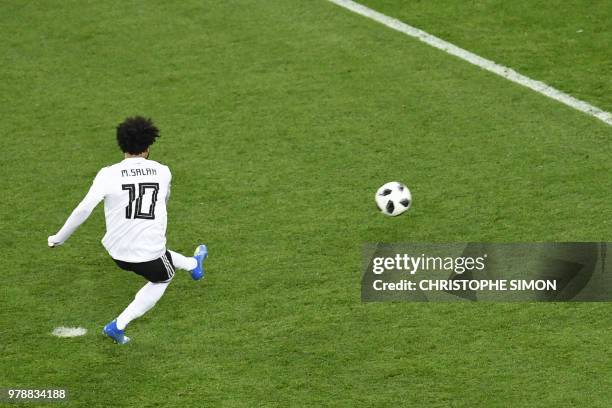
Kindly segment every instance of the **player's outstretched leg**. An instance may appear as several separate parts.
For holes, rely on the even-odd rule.
[[[208,257],[208,250],[205,244],[201,244],[196,249],[193,257],[186,257],[173,251],[169,250],[174,265],[178,268],[190,271],[193,280],[201,280],[205,273],[203,262]]]
[[[130,339],[124,333],[126,326],[133,320],[141,316],[154,307],[157,302],[163,295],[170,281],[157,283],[150,282],[138,291],[134,299],[122,313],[114,320],[105,326],[104,333],[120,344],[126,344]]]

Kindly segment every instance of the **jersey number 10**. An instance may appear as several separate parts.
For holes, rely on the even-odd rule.
[[[138,197],[136,198],[136,184],[122,184],[122,190],[127,190],[129,193],[129,202],[125,209],[125,215],[127,219],[148,219],[152,220],[155,219],[155,205],[156,205],[159,188],[159,183],[138,183]],[[151,199],[151,203],[147,212],[142,211],[142,206],[143,198],[147,193],[147,191],[150,191],[152,195]],[[134,212],[133,209],[133,202],[136,202]]]

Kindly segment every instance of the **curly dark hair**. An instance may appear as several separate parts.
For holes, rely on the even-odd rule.
[[[151,119],[148,119],[140,116],[126,118],[122,123],[117,126],[116,132],[118,145],[123,152],[135,155],[142,153],[147,150],[148,147],[154,143],[157,137],[159,137],[159,130],[154,125]]]

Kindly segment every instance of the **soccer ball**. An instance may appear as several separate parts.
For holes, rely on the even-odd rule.
[[[399,182],[388,182],[380,187],[377,191],[375,197],[376,204],[379,210],[384,214],[388,216],[396,216],[402,214],[408,209],[409,209],[412,203],[412,198],[409,189],[403,184]]]

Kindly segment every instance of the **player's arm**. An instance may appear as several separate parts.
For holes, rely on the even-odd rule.
[[[171,191],[171,187],[172,175],[168,167],[166,167],[168,170],[168,186],[167,193],[165,201],[168,202],[170,197]]]
[[[85,197],[73,211],[66,221],[61,229],[54,235],[48,236],[48,245],[52,247],[63,244],[82,223],[86,220],[97,205],[104,197],[104,185],[102,179],[103,178],[102,174],[103,170],[101,170],[96,177],[90,189]]]

